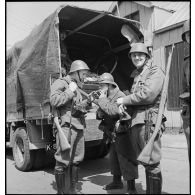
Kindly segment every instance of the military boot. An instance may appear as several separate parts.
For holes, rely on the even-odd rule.
[[[128,180],[127,183],[127,194],[137,194],[137,191],[135,185],[135,180]]]
[[[57,194],[65,194],[65,173],[63,169],[60,170],[56,169],[54,171],[55,177],[57,188]]]
[[[149,180],[149,172],[146,168],[145,170],[146,180],[146,194],[150,194]]]
[[[71,178],[72,176],[71,182],[70,189],[69,193],[72,194],[83,194],[78,190],[77,186],[78,182],[78,166],[72,166],[71,169],[72,173],[70,174],[72,174]]]
[[[121,176],[119,175],[113,175],[113,181],[109,184],[103,187],[104,190],[121,189],[123,188],[123,184],[121,180]]]
[[[148,183],[149,189],[149,194],[161,194],[162,188],[162,176],[161,172],[160,172],[156,174],[152,173],[149,173],[149,185]]]

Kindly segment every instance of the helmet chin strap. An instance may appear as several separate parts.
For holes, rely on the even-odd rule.
[[[81,81],[81,79],[79,71],[77,71],[77,73],[80,83]]]
[[[109,86],[107,86],[106,90],[104,87],[101,91],[103,92],[101,92],[103,96],[106,96],[107,97],[109,93]]]

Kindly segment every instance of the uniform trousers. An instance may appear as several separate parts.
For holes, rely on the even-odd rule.
[[[55,169],[60,171],[67,167],[70,161],[71,156],[73,157],[72,160],[72,164],[76,166],[83,160],[85,151],[85,147],[84,142],[85,144],[84,138],[84,134],[83,130],[77,129],[76,130],[73,126],[71,129],[71,149],[66,150],[62,152],[60,148],[58,134],[57,132],[56,137],[56,152],[54,156],[56,160],[56,164]],[[66,137],[68,138],[69,134],[69,127],[62,127],[62,129]]]
[[[136,153],[137,158],[147,143],[145,139],[145,124],[136,124],[138,125],[134,125],[130,130],[130,134],[129,134],[131,138],[134,149],[135,147]],[[148,172],[155,174],[161,172],[160,164],[161,156],[161,142],[160,138],[161,134],[158,134],[156,137],[154,144],[153,150],[151,155],[151,159],[148,166],[144,166]],[[154,127],[153,128],[154,130]],[[151,133],[152,135],[152,132]]]
[[[129,136],[129,132],[121,134],[120,135],[119,133],[115,139],[115,142],[112,143],[110,149],[110,162],[111,174],[114,175],[123,176],[124,181],[136,179],[138,178],[138,166],[135,157],[135,152],[131,144],[131,137]]]

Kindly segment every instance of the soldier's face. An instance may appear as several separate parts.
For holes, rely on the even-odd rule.
[[[103,83],[101,84],[100,85],[101,98],[104,97],[108,96],[107,95],[108,89],[109,87],[108,86],[110,85],[106,84]]]
[[[86,77],[87,77],[88,71],[89,70],[82,70],[78,71],[78,75],[77,73],[78,78],[77,79],[83,82]],[[79,77],[80,77],[80,78],[79,79]]]
[[[134,52],[136,53],[131,53],[131,59],[134,65],[137,69],[141,68],[144,64],[147,58],[145,53],[139,52]]]
[[[88,70],[80,70],[80,76],[82,79],[86,78],[87,74],[88,74]]]

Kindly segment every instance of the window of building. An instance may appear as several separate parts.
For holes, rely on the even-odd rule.
[[[125,17],[125,18],[133,20],[140,22],[140,16],[139,11],[135,11],[137,12],[134,12],[126,16]],[[140,28],[140,27],[136,22],[135,24],[138,28],[139,30]]]
[[[137,12],[134,12],[126,16],[125,17],[125,18],[135,20],[140,22],[140,16],[139,11],[135,11]]]

